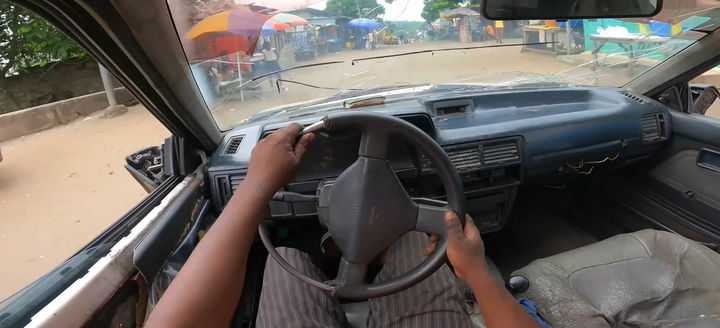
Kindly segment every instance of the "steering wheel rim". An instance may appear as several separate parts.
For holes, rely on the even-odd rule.
[[[446,210],[453,210],[463,222],[465,218],[465,201],[463,188],[459,175],[447,155],[437,142],[417,127],[401,119],[392,116],[368,112],[344,112],[329,115],[322,119],[322,127],[329,131],[347,128],[359,128],[362,134],[358,160],[339,176],[325,197],[335,196],[336,202],[329,202],[329,214],[321,219],[331,233],[335,232],[340,240],[335,240],[343,254],[337,278],[328,282],[322,282],[311,279],[288,264],[277,252],[271,242],[268,229],[262,224],[259,228],[259,235],[270,255],[280,266],[299,279],[316,287],[330,292],[337,297],[349,299],[364,299],[380,297],[395,293],[413,286],[428,277],[445,263],[448,240],[443,218]],[[401,185],[403,197],[397,189],[399,182],[386,159],[387,139],[390,135],[398,136],[420,150],[433,164],[444,186],[447,197],[447,205],[443,207],[416,203],[411,200]],[[428,256],[418,266],[395,278],[379,283],[364,283],[364,275],[368,260],[377,256],[377,250],[387,246],[388,240],[394,238],[390,244],[405,233],[414,230],[438,235],[438,245],[434,253]],[[383,220],[383,231],[378,230],[374,218],[383,215],[376,212],[401,213],[409,212],[410,218]],[[395,192],[392,202],[380,198]],[[367,179],[368,172],[373,172],[373,179]],[[409,225],[414,216],[413,227]],[[388,176],[388,167],[393,177]],[[378,191],[383,195],[377,196]]]

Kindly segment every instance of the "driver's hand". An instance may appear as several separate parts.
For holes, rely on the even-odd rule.
[[[466,217],[464,230],[456,214],[449,210],[445,215],[445,224],[448,230],[448,243],[447,256],[454,269],[457,276],[461,279],[465,280],[479,270],[487,270],[487,264],[485,260],[485,252],[484,245],[479,232],[472,219],[468,214]],[[430,237],[431,242],[425,250],[425,254],[428,255],[434,252],[437,245],[438,236],[434,235]]]
[[[253,150],[248,170],[246,181],[251,183],[257,188],[259,192],[265,193],[267,197],[273,197],[271,196],[291,180],[301,159],[315,135],[311,133],[305,135],[296,143],[297,136],[303,128],[301,124],[294,123],[284,128],[278,130],[260,141]]]

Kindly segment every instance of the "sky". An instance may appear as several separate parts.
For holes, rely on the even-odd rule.
[[[384,0],[379,0],[377,1],[385,7],[385,14],[383,17],[384,20],[395,21],[424,21],[421,15],[424,5],[422,0],[394,0],[392,4],[385,3]],[[327,2],[328,1],[321,1],[316,4],[311,6],[312,8],[324,10]]]

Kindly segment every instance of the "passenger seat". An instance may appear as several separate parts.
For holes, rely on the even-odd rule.
[[[515,296],[527,298],[535,302],[543,318],[555,328],[600,327],[720,327],[720,254],[698,243],[672,233],[653,230],[643,230],[637,232],[619,235],[587,246],[546,258],[533,261],[528,266],[513,273],[529,279],[529,289]]]

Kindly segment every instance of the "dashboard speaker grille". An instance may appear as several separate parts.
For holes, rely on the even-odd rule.
[[[622,91],[621,94],[630,99],[641,104],[646,104],[650,103],[650,101],[644,98],[634,94],[628,91]]]

